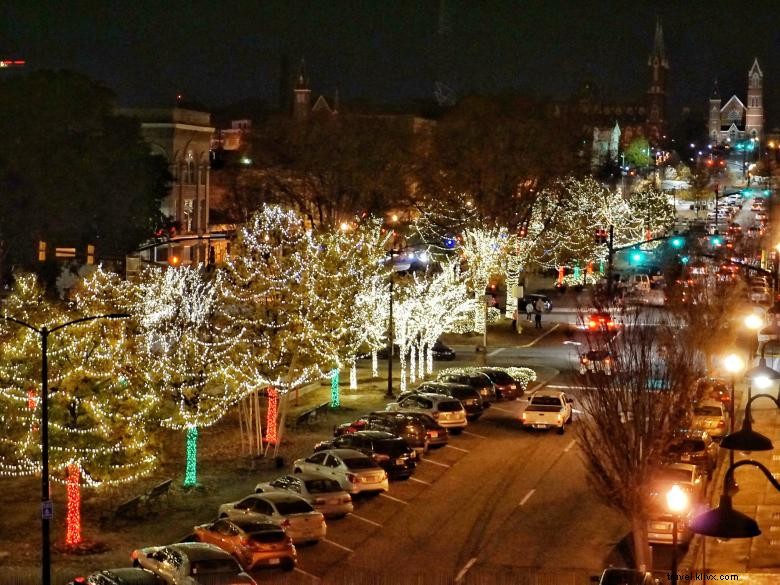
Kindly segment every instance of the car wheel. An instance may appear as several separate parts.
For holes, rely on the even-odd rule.
[[[295,561],[291,559],[286,559],[283,563],[281,568],[285,571],[291,571],[295,569],[296,565]]]
[[[302,473],[302,471],[301,469],[296,467],[295,469],[294,467],[293,473],[298,474]]]
[[[461,428],[451,428],[450,431],[453,435],[460,435],[463,431],[463,429]]]
[[[557,429],[557,434],[562,435],[565,433],[565,429],[564,426],[562,426]]]
[[[570,415],[566,421],[565,420],[565,424],[571,424],[573,421],[573,415]]]

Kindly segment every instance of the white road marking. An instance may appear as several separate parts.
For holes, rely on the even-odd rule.
[[[430,459],[424,458],[419,459],[424,462],[431,463],[435,465],[447,468],[450,468],[451,466],[447,464],[441,463]]]
[[[556,323],[553,327],[529,343],[518,347],[525,348],[531,347],[534,345],[540,340],[548,335],[560,326],[560,323]]]
[[[568,452],[576,443],[576,440],[571,440],[571,441],[564,450],[564,452]]]
[[[522,506],[528,501],[535,491],[535,488],[531,489],[530,489],[528,493],[524,496],[522,500],[520,501],[519,506]]]
[[[466,435],[474,436],[485,440],[486,436],[471,432],[469,431],[465,431],[465,430],[461,432]]]
[[[382,524],[379,523],[361,516],[357,515],[353,513],[351,513],[346,517],[351,518],[355,518],[360,520],[366,523],[373,525],[377,527],[382,527]]]
[[[319,583],[322,579],[318,577],[299,568],[300,567],[295,567],[294,570],[295,571],[304,575],[310,578],[315,582],[313,583]]]
[[[410,477],[409,480],[409,481],[413,481],[419,483],[430,486],[432,483],[422,480],[418,479],[414,477]]]
[[[491,357],[505,350],[507,348],[502,347],[494,350],[487,354],[488,357]]]
[[[351,553],[355,552],[353,550],[347,547],[333,541],[326,538],[322,538],[321,541],[329,544],[341,549],[350,553]]]
[[[408,505],[408,502],[394,497],[383,492],[379,494],[380,496],[393,501],[406,505]]]
[[[467,453],[471,451],[462,448],[447,444],[446,446],[445,444],[445,448],[447,448],[455,450],[466,453]]]
[[[454,582],[457,583],[461,582],[470,568],[474,565],[477,560],[477,556],[470,559],[458,573],[455,578]]]
[[[513,414],[517,414],[512,411],[507,409],[494,406],[491,406],[491,410],[494,410],[506,413]]]

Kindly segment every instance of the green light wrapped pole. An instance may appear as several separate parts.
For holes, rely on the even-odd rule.
[[[192,487],[196,485],[197,481],[197,447],[198,429],[194,426],[187,427],[186,442],[186,466],[184,482],[184,487]]]
[[[339,376],[339,369],[336,368],[331,371],[331,393],[330,408],[338,408],[340,405],[340,399]]]

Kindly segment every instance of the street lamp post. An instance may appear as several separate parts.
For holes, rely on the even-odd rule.
[[[117,313],[95,316],[85,317],[77,319],[49,328],[45,326],[39,328],[16,318],[0,315],[0,319],[28,328],[39,335],[41,342],[41,354],[42,358],[41,373],[41,508],[42,549],[41,551],[42,567],[41,581],[43,585],[51,585],[51,558],[50,535],[50,523],[53,517],[53,508],[50,496],[49,465],[48,398],[48,336],[58,330],[74,324],[104,318],[110,319],[127,318],[129,314]]]
[[[680,516],[688,509],[689,503],[689,498],[687,493],[678,485],[674,484],[666,495],[666,500],[667,506],[672,515],[672,553],[671,580],[673,584],[677,580],[678,524]]]
[[[731,375],[730,411],[730,434],[734,434],[735,414],[735,381],[736,375],[744,369],[744,361],[737,355],[732,353],[724,358],[724,365],[726,369]],[[733,464],[734,458],[734,453],[732,449],[729,454],[729,461],[730,465]]]
[[[393,371],[394,328],[393,321],[393,306],[394,276],[395,268],[393,258],[400,254],[400,250],[392,249],[387,252],[391,263],[389,294],[389,312],[388,335],[388,349],[387,347],[388,360],[387,365],[388,365],[387,388],[385,396],[388,398],[394,398],[392,381]]]

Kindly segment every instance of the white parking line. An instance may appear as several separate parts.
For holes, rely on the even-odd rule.
[[[446,446],[445,444],[445,448],[447,448],[455,450],[466,453],[468,453],[471,451],[462,448],[447,444]]]
[[[447,468],[450,468],[451,466],[447,464],[441,463],[430,459],[424,458],[419,459],[424,462],[430,463],[435,465]]]
[[[533,494],[535,492],[535,488],[531,489],[530,489],[528,493],[524,496],[522,500],[520,501],[519,506],[523,506]]]
[[[502,412],[511,414],[515,414],[513,411],[503,408],[498,407],[491,405],[491,410],[494,410]]]
[[[423,480],[418,479],[414,477],[410,477],[409,480],[409,481],[413,481],[419,483],[430,486],[431,485],[433,485],[431,483]]]
[[[470,559],[458,573],[455,578],[454,582],[457,583],[461,582],[470,568],[474,565],[477,560],[477,556]]]
[[[571,441],[564,450],[564,452],[568,452],[576,443],[576,440],[571,440]]]
[[[469,431],[465,431],[465,430],[461,432],[466,435],[474,436],[485,440],[486,436],[471,432]]]
[[[545,388],[554,389],[569,390],[574,389],[595,390],[599,390],[599,388],[590,386],[572,385],[549,385],[549,384],[545,386]]]
[[[487,354],[488,357],[491,357],[505,350],[507,348],[502,347],[494,350]]]
[[[341,549],[350,553],[351,553],[355,552],[353,550],[347,547],[333,541],[326,538],[322,538],[321,541],[329,544]]]
[[[300,567],[295,567],[294,570],[295,571],[304,575],[312,579],[314,583],[319,583],[322,579],[318,577],[299,568]]]
[[[382,527],[382,524],[355,514],[351,513],[346,517],[351,518],[355,518],[360,520],[366,523],[373,525],[377,527]]]
[[[389,495],[385,493],[379,493],[380,496],[393,501],[406,505],[408,505],[408,502],[394,497]]]

